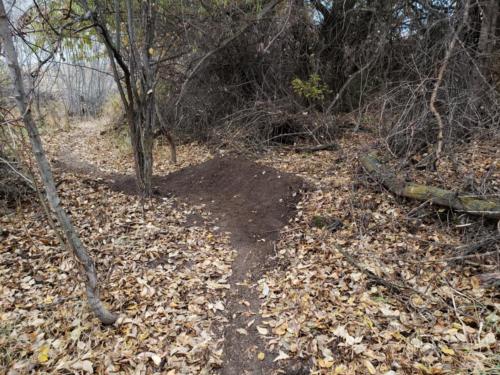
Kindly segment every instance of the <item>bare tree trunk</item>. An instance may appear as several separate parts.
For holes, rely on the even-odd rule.
[[[80,0],[80,3],[92,19],[95,28],[101,37],[106,48],[113,72],[114,77],[127,117],[134,157],[134,163],[138,188],[143,197],[151,195],[151,185],[153,170],[153,131],[156,117],[155,112],[154,88],[157,80],[151,59],[151,50],[153,46],[155,31],[155,6],[153,2],[148,0],[141,2],[141,8],[142,12],[141,17],[137,19],[134,14],[134,8],[131,0],[125,0],[126,7],[127,27],[129,41],[126,51],[128,55],[128,60],[124,58],[120,50],[119,35],[120,29],[116,34],[116,44],[113,42],[106,23],[102,16],[105,14],[105,8],[100,1],[95,1],[95,10],[91,9],[87,0]],[[143,23],[140,43],[136,40],[135,23],[138,19]],[[123,70],[123,76],[118,70],[118,66]],[[118,22],[119,17],[115,17],[115,22]],[[122,86],[122,76],[124,81]]]
[[[2,0],[0,0],[0,37],[2,38],[10,72],[14,87],[17,105],[22,117],[29,136],[32,148],[43,183],[48,201],[51,208],[55,214],[60,225],[63,230],[65,237],[74,254],[83,266],[85,271],[87,296],[89,304],[102,323],[106,324],[110,324],[114,323],[117,317],[106,309],[99,298],[98,287],[98,282],[94,263],[77,234],[69,218],[61,205],[56,188],[51,168],[44,151],[39,133],[28,105],[21,72],[18,61],[17,54],[15,50],[8,25],[8,21],[4,5]]]
[[[151,193],[151,185],[153,170],[153,135],[151,130],[152,126],[149,122],[151,122],[150,118],[143,116],[145,115],[144,111],[135,111],[127,115],[127,119],[129,127],[130,135],[134,158],[136,177],[137,184],[140,192],[143,196],[149,196]],[[129,107],[128,111],[133,111]]]
[[[495,43],[495,30],[497,23],[499,9],[499,5],[498,0],[484,0],[481,9],[482,15],[483,15],[482,19],[480,35],[478,43],[478,51],[480,56],[480,60],[481,68],[484,69],[484,65],[492,51]]]
[[[478,61],[478,69],[475,70],[474,95],[480,97],[482,91],[491,78],[490,69],[492,54],[494,50],[496,37],[496,27],[498,18],[499,8],[498,0],[483,0],[482,4],[479,5],[482,16],[480,33],[477,48],[479,58]]]

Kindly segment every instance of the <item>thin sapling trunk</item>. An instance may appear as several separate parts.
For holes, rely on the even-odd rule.
[[[0,0],[0,37],[3,41],[3,45],[14,89],[16,102],[29,136],[32,149],[45,190],[46,196],[50,206],[56,217],[58,222],[62,229],[65,239],[76,257],[82,265],[85,273],[87,297],[91,308],[103,324],[113,324],[118,317],[107,310],[101,301],[99,296],[98,287],[98,281],[94,263],[80,239],[68,216],[62,206],[58,195],[51,168],[45,154],[40,136],[29,107],[27,103],[27,97],[23,83],[23,79],[17,56],[9,29],[8,22],[3,0]]]

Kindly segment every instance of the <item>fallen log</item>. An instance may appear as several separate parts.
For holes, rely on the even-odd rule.
[[[361,164],[368,174],[396,195],[421,201],[428,201],[435,204],[451,208],[457,211],[480,216],[487,218],[500,219],[500,199],[490,198],[461,194],[451,191],[435,187],[405,181],[397,176],[386,168],[376,157],[373,153],[368,153],[359,157]]]

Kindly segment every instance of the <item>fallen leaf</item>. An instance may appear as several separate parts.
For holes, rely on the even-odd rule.
[[[415,363],[415,368],[419,369],[420,370],[426,374],[430,374],[431,372],[429,368],[422,364],[421,363],[417,363],[416,365]]]
[[[454,350],[444,345],[440,347],[441,351],[445,354],[453,356],[454,354],[455,356],[455,354]]]
[[[159,366],[161,363],[161,357],[158,355],[154,353],[152,353],[152,355],[150,357],[156,366]]]
[[[239,328],[235,330],[237,331],[237,332],[243,335],[248,335],[247,329],[246,331],[244,328]]]
[[[71,366],[71,368],[78,370],[82,370],[90,374],[93,374],[94,372],[93,365],[91,361],[85,360],[84,361],[80,361],[74,362]]]
[[[471,284],[473,289],[479,289],[480,287],[480,279],[476,276],[472,276],[471,279]]]
[[[277,327],[273,330],[276,334],[281,336],[285,334],[287,330],[288,326],[287,322],[284,323]]]
[[[47,345],[43,345],[40,349],[40,350],[37,357],[39,363],[45,363],[47,362],[49,358],[48,353],[49,355],[49,346]]]
[[[372,363],[368,360],[365,360],[364,362],[365,366],[367,369],[369,373],[373,375],[377,373],[377,372],[375,368]]]
[[[225,310],[225,308],[222,302],[221,301],[217,301],[214,306],[215,308],[216,309],[221,311]]]
[[[269,294],[270,290],[268,285],[266,284],[268,283],[264,283],[263,286],[262,296],[265,297],[267,297]]]
[[[287,354],[280,350],[279,353],[279,355],[272,361],[275,362],[282,360],[285,360],[291,358]]]
[[[257,331],[262,335],[268,335],[269,332],[268,329],[263,327],[257,326]]]
[[[398,317],[400,314],[401,313],[397,310],[391,310],[389,306],[385,305],[381,307],[380,306],[380,310],[384,316],[389,317]]]
[[[496,338],[494,333],[490,332],[484,337],[483,337],[475,347],[478,349],[485,348],[491,346],[496,343]]]
[[[326,359],[322,359],[322,358],[318,360],[318,363],[321,368],[329,368],[333,367],[334,361],[332,360]]]

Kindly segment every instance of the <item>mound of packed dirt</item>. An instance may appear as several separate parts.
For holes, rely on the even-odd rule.
[[[201,164],[183,169],[165,176],[156,176],[153,181],[153,191],[155,196],[165,196],[172,195],[195,204],[204,203],[216,214],[220,217],[224,227],[233,232],[232,241],[241,241],[273,238],[281,227],[286,223],[293,213],[299,197],[298,191],[305,186],[303,180],[296,176],[280,172],[272,168],[260,165],[244,158],[243,157],[218,157]],[[135,181],[129,177],[128,179],[118,179],[110,186],[114,189],[131,194],[137,193]]]

